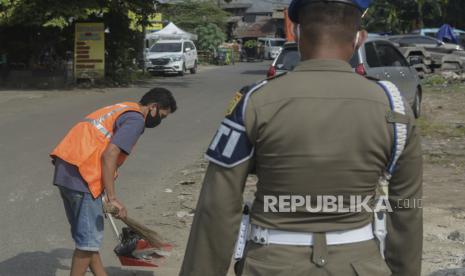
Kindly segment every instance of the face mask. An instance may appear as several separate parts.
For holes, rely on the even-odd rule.
[[[158,108],[156,116],[152,116],[150,111],[149,114],[147,116],[146,121],[146,125],[145,123],[146,128],[154,128],[161,124],[162,118]]]

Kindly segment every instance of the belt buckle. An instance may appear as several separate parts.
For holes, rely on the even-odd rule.
[[[268,233],[268,229],[257,226],[254,225],[253,228],[254,228],[252,232],[252,239],[255,243],[263,245],[268,245],[269,236]]]

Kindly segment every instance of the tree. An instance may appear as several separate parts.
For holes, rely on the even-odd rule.
[[[453,26],[461,29],[465,29],[465,1],[461,0],[449,0],[446,8],[444,13],[446,14],[447,22]]]
[[[367,29],[374,32],[401,33],[411,32],[411,30],[426,27],[436,27],[448,22],[450,19],[447,14],[447,11],[450,10],[450,6],[459,2],[464,2],[459,0],[376,0],[369,11],[365,21]]]
[[[187,0],[182,2],[174,4],[166,4],[160,5],[160,11],[163,15],[164,18],[174,23],[183,29],[190,32],[194,32],[197,27],[212,23],[214,24],[223,30],[225,30],[229,14],[221,9],[214,0],[200,1]]]
[[[216,25],[212,23],[205,24],[207,25],[196,27],[195,31],[198,36],[198,41],[197,45],[200,50],[211,50],[216,49],[219,45],[225,41],[226,37],[225,33],[217,26]]]
[[[138,25],[147,25],[149,16],[155,12],[155,0],[85,0],[73,1],[51,0],[0,0],[0,34],[9,38],[0,40],[0,48],[6,49],[11,59],[27,65],[33,62],[45,46],[53,45],[56,51],[63,58],[66,52],[73,49],[74,23],[80,21],[103,22],[109,32],[106,36],[107,69],[107,75],[113,79],[121,79],[133,65],[133,60],[138,57],[138,52],[143,52],[142,45],[143,34],[129,28],[130,22],[129,13],[135,14]]]
[[[71,24],[77,20],[83,20],[94,17],[100,17],[109,12],[111,7],[134,12],[141,18],[139,23],[144,24],[148,24],[146,17],[155,12],[155,0],[85,0],[73,1],[51,0],[0,0],[0,25],[49,26],[55,26],[62,28]],[[53,22],[58,23],[54,25]]]

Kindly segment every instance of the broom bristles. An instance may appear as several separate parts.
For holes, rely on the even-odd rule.
[[[136,233],[146,240],[148,242],[153,246],[157,248],[161,248],[163,246],[163,242],[159,234],[151,229],[141,224],[133,219],[129,217],[125,218],[121,220]]]
[[[133,219],[129,217],[125,217],[127,218],[121,219],[126,225],[145,240],[152,246],[159,249],[163,249],[164,245],[165,245],[162,240],[161,236],[156,232]],[[116,215],[118,214],[118,209],[113,206],[104,204],[104,212],[109,214]]]

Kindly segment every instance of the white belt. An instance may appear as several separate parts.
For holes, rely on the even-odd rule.
[[[266,245],[270,244],[285,245],[308,246],[313,246],[313,233],[309,232],[294,232],[269,229],[264,228],[252,224],[251,227],[250,240],[256,243]],[[374,239],[372,224],[369,224],[364,227],[350,230],[326,232],[326,239],[327,245],[337,245],[361,242]]]

